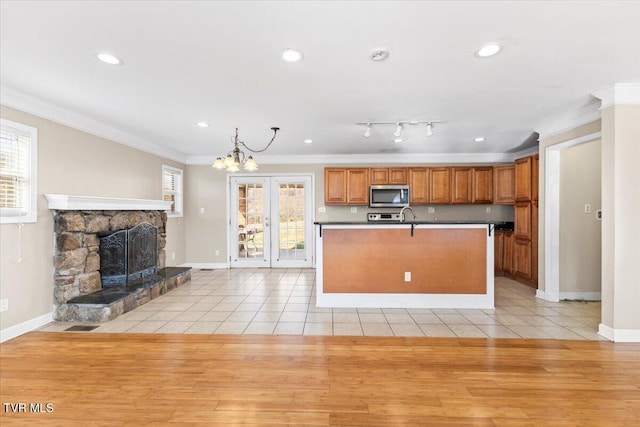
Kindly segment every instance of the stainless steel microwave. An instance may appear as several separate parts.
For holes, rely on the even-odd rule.
[[[369,203],[369,207],[402,207],[409,206],[409,185],[370,185]]]

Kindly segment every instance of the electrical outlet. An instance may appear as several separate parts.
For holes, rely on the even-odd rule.
[[[486,207],[486,213],[490,213],[491,211],[491,207]]]
[[[405,272],[404,275],[404,281],[407,282],[411,282],[411,272]]]
[[[588,214],[591,213],[591,205],[589,204],[585,204],[584,207],[584,213]]]
[[[326,207],[322,206],[320,207],[318,207],[318,213],[326,213]]]
[[[218,256],[220,255],[220,250],[215,250],[215,255]]]
[[[4,299],[0,300],[0,312],[3,312],[8,311],[8,299]]]
[[[435,208],[433,207],[428,207],[428,213],[433,214],[431,213],[435,213]]]
[[[200,209],[200,214],[205,214],[205,209],[206,208],[202,207]]]
[[[357,207],[351,207],[350,211],[353,215],[353,213],[357,213],[358,212]]]
[[[171,259],[174,260],[175,260],[176,256],[175,252],[172,252],[171,255]]]

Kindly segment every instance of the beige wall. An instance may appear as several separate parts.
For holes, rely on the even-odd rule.
[[[640,155],[640,105],[617,105],[602,110],[603,178],[602,186],[603,196],[602,302],[602,323],[611,328],[640,330],[640,316],[637,311],[640,306],[640,260],[638,246],[640,239],[640,227],[638,223],[638,212],[640,212],[640,170],[638,162]]]
[[[14,224],[0,224],[0,296],[9,300],[9,310],[0,314],[0,329],[7,328],[51,312],[53,303],[53,218],[43,194],[49,193],[124,198],[162,199],[161,170],[163,164],[185,169],[185,165],[165,159],[28,114],[2,106],[0,110],[0,117],[38,128],[37,223],[26,224],[21,228]],[[180,265],[186,261],[185,222],[182,218],[170,218],[167,225],[167,265]],[[171,257],[172,252],[177,255],[174,261]]]
[[[187,262],[195,264],[202,263],[224,263],[228,262],[227,245],[227,173],[206,166],[189,165],[187,169],[188,183],[185,192],[187,203],[186,213],[187,229]],[[313,174],[315,178],[315,221],[366,221],[367,212],[397,212],[399,209],[370,209],[364,206],[357,206],[357,213],[351,213],[351,208],[347,206],[326,206],[326,213],[317,213],[318,207],[324,206],[324,169],[326,165],[260,165],[259,174]],[[496,220],[513,221],[513,206],[491,205],[491,213],[486,212],[487,206],[461,205],[456,206],[444,205],[434,205],[435,213],[431,214],[427,212],[427,206],[418,206],[414,208],[419,220],[459,220],[463,219],[480,220]],[[204,214],[199,213],[201,208],[205,210]],[[215,255],[218,250],[220,255]]]
[[[538,237],[539,241],[538,260],[538,289],[545,290],[545,275],[546,271],[545,266],[545,246],[546,242],[545,237],[545,211],[546,207],[545,192],[546,148],[548,147],[588,135],[596,133],[600,131],[600,121],[596,121],[565,132],[545,138],[541,138],[539,142],[539,228]]]
[[[565,149],[560,154],[560,292],[601,292],[601,221],[596,219],[596,210],[601,209],[601,142],[598,140]],[[591,204],[591,213],[585,213],[585,204]]]

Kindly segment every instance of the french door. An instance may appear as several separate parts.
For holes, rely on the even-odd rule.
[[[230,178],[230,245],[230,267],[252,267],[299,268],[312,266],[313,237],[312,226],[312,183],[310,175],[290,176],[257,176],[234,176]]]

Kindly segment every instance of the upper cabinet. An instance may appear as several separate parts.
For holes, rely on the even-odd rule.
[[[347,204],[362,205],[368,205],[369,201],[369,195],[368,168],[351,168],[347,170]]]
[[[456,204],[472,204],[473,173],[473,168],[469,167],[451,167],[451,203]]]
[[[429,203],[429,168],[423,167],[418,167],[416,168],[409,168],[409,176],[410,198],[410,205],[424,205]]]
[[[515,202],[524,201],[531,201],[532,191],[532,157],[526,157],[515,161]]]
[[[369,169],[369,185],[407,185],[407,168],[398,167],[400,168],[373,168]]]
[[[330,205],[346,205],[350,204],[357,205],[367,205],[369,194],[369,168],[325,168],[325,179],[324,184],[325,204]]]
[[[515,200],[515,165],[507,165],[505,166],[497,166],[493,168],[493,177],[494,181],[493,188],[493,203],[498,204],[513,204]]]
[[[472,199],[472,203],[477,204],[491,204],[493,201],[493,168],[489,166],[490,167],[473,167]]]
[[[346,168],[325,168],[324,175],[324,192],[325,204],[330,205],[335,205],[346,204],[347,200],[347,183]]]
[[[438,167],[434,168],[429,168],[429,203],[434,204],[447,204],[451,202],[450,181],[451,183],[451,168],[447,167]]]

